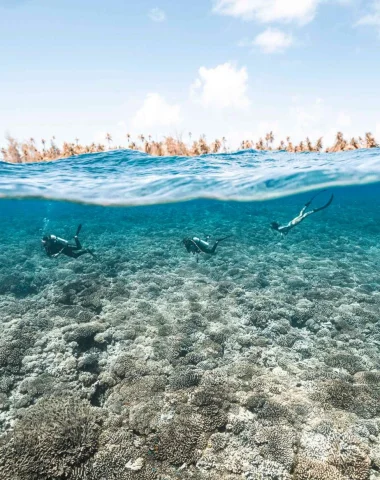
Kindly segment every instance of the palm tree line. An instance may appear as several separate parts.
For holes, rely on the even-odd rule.
[[[107,147],[101,143],[92,143],[88,145],[82,145],[77,137],[73,143],[64,142],[62,146],[58,148],[53,135],[48,145],[45,139],[41,139],[42,149],[37,149],[35,139],[31,138],[24,142],[19,142],[10,135],[6,136],[7,146],[0,149],[4,161],[12,163],[26,163],[48,161],[89,153],[103,152],[107,150],[128,148],[137,151],[141,151],[154,156],[197,156],[207,154],[226,153],[230,152],[226,137],[209,142],[203,134],[195,141],[190,131],[187,143],[180,137],[176,138],[168,136],[159,141],[153,140],[151,135],[146,136],[142,134],[138,135],[134,141],[130,133],[126,133],[127,146],[115,145],[111,134],[107,132],[104,139],[107,143]],[[286,151],[291,153],[314,152],[323,152],[323,139],[319,138],[314,144],[308,137],[303,141],[294,145],[290,137],[275,143],[275,134],[271,131],[257,141],[249,139],[243,140],[240,145],[241,150],[255,149],[261,151]],[[329,153],[336,152],[379,147],[373,135],[369,132],[363,137],[353,138],[346,140],[342,132],[337,132],[334,146],[328,147],[324,150]]]

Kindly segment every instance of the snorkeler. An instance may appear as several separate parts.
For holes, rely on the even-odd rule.
[[[322,193],[326,190],[320,192],[313,196],[311,200],[307,202],[297,217],[296,217],[286,225],[282,226],[276,222],[271,223],[271,228],[279,232],[283,235],[287,235],[291,229],[292,229],[306,218],[311,215],[327,208],[330,206],[335,196],[332,194],[328,202],[324,206],[308,211],[306,211],[316,197]]]
[[[206,236],[206,240],[202,240],[198,237],[188,238],[183,239],[183,243],[188,253],[192,253],[193,255],[197,255],[197,263],[199,258],[198,255],[204,253],[204,254],[213,255],[215,254],[217,246],[219,245],[219,243],[231,237],[232,235],[219,239],[218,238],[212,247],[208,242],[210,236]]]
[[[62,254],[72,258],[77,258],[87,253],[95,257],[94,253],[89,249],[83,249],[78,237],[82,227],[81,223],[77,229],[76,234],[74,237],[75,245],[70,245],[68,241],[53,235],[44,236],[42,240],[42,244],[45,251],[48,256],[52,258],[56,258]]]

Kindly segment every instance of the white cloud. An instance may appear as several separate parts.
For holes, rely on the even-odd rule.
[[[363,25],[376,26],[380,27],[380,0],[374,0],[371,7],[372,12],[369,14],[365,15],[361,18],[359,20],[356,25]]]
[[[175,125],[181,122],[180,110],[180,106],[176,104],[171,105],[160,95],[156,93],[149,93],[146,97],[142,106],[136,113],[132,120],[133,127],[141,129],[155,127],[163,127]]]
[[[149,16],[152,21],[160,23],[166,20],[166,15],[164,11],[158,8],[154,8],[149,11]]]
[[[352,121],[351,116],[347,114],[344,112],[340,112],[337,119],[337,124],[338,126],[343,128],[346,127],[350,127],[352,123]]]
[[[218,14],[231,16],[248,20],[254,19],[264,23],[276,21],[285,22],[295,21],[302,24],[308,23],[314,18],[317,7],[321,0],[213,0],[213,11]]]
[[[288,34],[276,29],[269,28],[263,32],[256,37],[253,44],[261,49],[265,53],[280,53],[282,52],[294,44],[294,40],[292,35]]]
[[[249,106],[250,102],[247,96],[247,90],[248,74],[245,66],[239,70],[229,63],[225,63],[209,69],[205,67],[199,68],[199,76],[191,87],[191,95],[194,101],[205,107],[220,109],[229,108],[243,109]]]

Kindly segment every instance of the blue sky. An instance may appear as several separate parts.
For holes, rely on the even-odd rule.
[[[0,136],[10,133],[19,139],[56,137],[57,141],[79,139],[83,142],[101,141],[109,131],[117,144],[126,144],[125,133],[152,135],[155,139],[165,135],[183,136],[205,134],[208,139],[225,136],[232,147],[243,138],[257,138],[271,129],[278,139],[289,135],[296,141],[307,135],[314,139],[322,135],[328,144],[337,130],[343,130],[349,136],[371,131],[380,137],[380,0],[193,0],[189,2],[162,0],[155,1],[101,0],[0,0]]]

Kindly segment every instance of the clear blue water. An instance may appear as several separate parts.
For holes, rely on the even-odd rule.
[[[0,445],[0,478],[9,479],[160,479],[189,478],[318,479],[322,468],[326,477],[344,480],[377,479],[380,423],[380,151],[376,149],[338,154],[300,154],[243,152],[194,158],[152,158],[136,152],[118,151],[35,165],[0,165],[0,410],[0,432],[10,434]],[[71,241],[80,222],[82,247],[93,249],[97,256],[47,258],[40,241],[44,235],[53,234]],[[66,399],[74,397],[74,413],[89,407],[88,416],[102,414],[87,450],[84,440],[56,426],[68,423]],[[273,220],[286,225],[318,191],[311,208],[323,205],[333,192],[335,201],[326,209],[308,217],[285,237],[269,228]],[[182,242],[183,237],[208,237],[211,241],[233,235],[219,245],[215,255],[190,256]],[[37,441],[51,445],[47,458],[33,455]],[[61,439],[68,439],[71,447],[60,457]],[[313,473],[303,477],[302,468]]]
[[[27,165],[13,165],[0,162],[0,195],[9,198],[24,198],[35,197],[107,205],[141,205],[173,202],[201,198],[213,198],[223,200],[264,200],[328,186],[354,185],[380,182],[380,148],[335,154],[309,153],[294,155],[283,152],[258,152],[250,150],[229,154],[208,155],[194,158],[180,157],[152,157],[139,152],[123,150],[84,155],[60,161]]]

